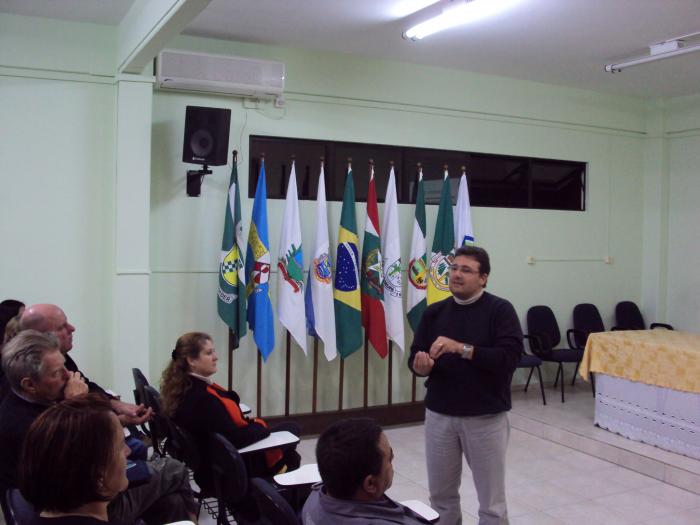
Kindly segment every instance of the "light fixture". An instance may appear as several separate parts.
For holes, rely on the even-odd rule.
[[[700,33],[693,33],[658,43],[649,46],[649,55],[618,63],[605,64],[605,72],[616,73],[630,67],[672,57],[686,54],[700,50],[700,44],[689,46],[685,46],[685,39],[697,37]]]
[[[418,40],[440,31],[479,20],[495,14],[516,3],[521,0],[442,0],[419,11],[408,17],[411,22],[409,28],[402,35],[405,39]]]

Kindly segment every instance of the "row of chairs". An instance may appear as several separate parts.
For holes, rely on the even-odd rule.
[[[209,436],[206,448],[207,457],[203,458],[192,436],[172,420],[164,416],[161,409],[160,394],[147,380],[138,368],[133,368],[135,386],[134,395],[137,402],[153,409],[155,415],[144,430],[148,433],[153,445],[154,453],[163,456],[167,455],[181,461],[194,473],[206,468],[211,478],[211,486],[200,487],[200,491],[196,496],[200,504],[200,510],[203,505],[217,520],[218,525],[228,524],[230,515],[238,525],[252,524],[261,525],[299,525],[300,521],[295,512],[287,501],[272,485],[268,480],[248,477],[245,461],[237,449],[222,435],[215,433]],[[250,504],[253,500],[259,514],[252,518]],[[215,509],[205,501],[213,499],[216,503]]]
[[[544,361],[558,364],[554,387],[561,381],[561,401],[565,403],[563,363],[576,363],[571,383],[574,385],[589,334],[606,331],[598,307],[589,303],[580,303],[573,308],[573,328],[567,330],[566,335],[567,348],[558,348],[561,342],[561,333],[553,312],[548,306],[540,305],[531,307],[528,311],[526,320],[528,333],[524,336],[529,345],[531,354],[523,353],[518,368],[529,368],[530,372],[525,387],[526,392],[534,371],[537,370],[543,402],[546,406],[546,400],[540,367]],[[641,330],[646,329],[645,321],[637,305],[630,301],[624,301],[617,304],[615,310],[616,325],[610,330]],[[651,323],[650,329],[663,328],[673,330],[673,326],[662,323]],[[591,375],[591,385],[594,396],[595,394],[595,383]]]

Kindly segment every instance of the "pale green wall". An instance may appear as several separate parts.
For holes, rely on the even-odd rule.
[[[669,211],[667,245],[668,259],[668,276],[667,315],[665,320],[679,329],[696,332],[700,331],[700,238],[697,231],[700,220],[700,95],[689,97],[680,97],[669,101],[667,112],[667,133],[669,137]]]
[[[582,213],[488,208],[473,208],[474,227],[478,241],[492,253],[493,269],[489,289],[512,300],[522,318],[530,305],[544,303],[553,306],[562,328],[569,327],[572,307],[578,302],[596,302],[610,326],[613,305],[620,299],[640,295],[642,229],[642,164],[645,118],[643,101],[576,90],[425,67],[337,55],[180,37],[175,44],[182,48],[283,60],[287,66],[286,106],[284,110],[227,97],[157,91],[154,100],[151,241],[152,371],[164,368],[178,334],[198,328],[213,333],[220,351],[226,347],[226,330],[216,313],[217,262],[230,167],[214,168],[214,175],[206,177],[201,198],[187,198],[184,189],[185,166],[180,162],[186,104],[231,108],[230,149],[239,148],[245,236],[252,203],[247,197],[248,136],[254,134],[370,142],[579,160],[589,162],[587,211]],[[283,393],[284,353],[280,342],[264,370],[264,413],[279,412]],[[255,351],[248,336],[234,358],[234,382],[246,400],[255,400]],[[294,346],[293,370],[297,378],[292,403],[293,410],[310,410],[310,361]],[[337,402],[337,363],[326,364],[321,356],[321,408],[333,408]],[[385,364],[371,355],[372,401],[383,402],[386,395]],[[283,201],[269,201],[271,256],[276,258]],[[301,201],[303,245],[310,248],[313,237],[313,202]],[[402,361],[396,370],[394,400],[408,400],[410,377]],[[400,205],[403,258],[408,254],[413,206]],[[329,203],[329,227],[334,245],[341,203]],[[346,404],[357,407],[363,400],[359,381],[346,390]],[[362,361],[359,352],[347,361],[346,374],[361,378]],[[437,206],[428,207],[428,241],[430,245]],[[358,204],[359,229],[364,228],[364,205]],[[562,259],[526,264],[526,257]],[[603,264],[603,257],[613,256],[613,265]],[[219,382],[227,379],[222,365]],[[276,273],[271,281],[274,294]]]
[[[600,306],[607,327],[612,324],[612,309],[617,300],[658,298],[687,330],[697,327],[697,295],[688,292],[700,254],[687,229],[697,220],[698,102],[693,98],[666,101],[657,119],[646,101],[542,84],[348,56],[190,38],[177,38],[176,47],[281,60],[287,65],[286,110],[235,98],[156,91],[153,100],[149,217],[143,217],[143,204],[117,195],[117,149],[116,117],[136,108],[119,106],[113,69],[116,41],[113,28],[4,15],[0,16],[0,164],[2,245],[8,247],[0,264],[2,296],[61,303],[77,326],[75,356],[88,374],[127,393],[130,380],[112,361],[141,361],[150,343],[149,379],[156,380],[179,334],[196,329],[212,332],[222,355],[226,345],[226,329],[215,313],[216,275],[229,168],[220,166],[205,180],[201,199],[185,197],[185,165],[180,161],[185,106],[192,103],[232,109],[230,145],[239,148],[245,234],[252,204],[247,198],[248,135],[261,134],[396,144],[578,160],[589,162],[587,211],[582,213],[484,208],[472,209],[477,240],[492,253],[493,267],[489,289],[512,300],[522,318],[530,304],[551,304],[562,328],[569,327],[572,305],[588,300]],[[126,287],[118,285],[120,271],[148,272],[148,268],[118,268],[119,253],[130,255],[128,241],[115,248],[115,234],[134,211],[148,231],[136,234],[137,240],[150,239],[150,255],[140,250],[132,260],[145,262],[151,267],[147,294],[134,296],[134,311],[151,318],[145,327],[117,314],[127,307]],[[280,412],[282,405],[284,358],[279,346],[265,368],[263,413]],[[255,404],[255,354],[248,336],[234,358],[234,382],[247,402]],[[294,347],[293,411],[310,409],[310,362]],[[321,354],[320,408],[332,408],[336,402],[337,363],[326,363]],[[373,401],[385,400],[384,364],[372,356]],[[270,201],[271,253],[276,256],[282,201]],[[407,400],[410,379],[403,364],[395,366],[395,400]],[[311,247],[313,202],[301,202],[304,246]],[[413,206],[400,205],[403,256],[408,249]],[[329,230],[335,243],[340,203],[329,203]],[[346,406],[361,404],[361,389],[355,380],[346,397]],[[360,376],[359,353],[346,364],[347,377]],[[654,193],[655,186],[668,187],[670,207]],[[138,95],[138,110],[149,112],[150,100]],[[428,207],[429,231],[435,223],[436,207]],[[657,228],[653,243],[647,239],[647,224]],[[364,205],[357,205],[360,230],[364,225]],[[657,259],[649,266],[646,255],[656,247]],[[217,380],[226,382],[225,356]],[[533,266],[525,264],[528,254],[540,260]],[[118,340],[131,342],[124,348],[113,348]],[[614,259],[610,266],[601,261],[608,255]]]

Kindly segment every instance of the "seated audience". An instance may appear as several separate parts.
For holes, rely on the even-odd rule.
[[[32,423],[49,407],[59,401],[87,393],[88,388],[79,372],[68,371],[64,365],[64,356],[59,349],[59,342],[55,335],[24,329],[3,348],[2,362],[11,390],[0,406],[0,493],[4,494],[6,489],[17,486],[18,457],[27,431]],[[150,477],[141,484],[122,493],[108,505],[110,521],[133,523],[140,518],[149,523],[162,523],[193,518],[197,508],[192,497],[187,471],[181,463],[166,457],[147,462],[147,467]]]
[[[205,443],[211,433],[220,433],[237,448],[245,447],[268,436],[271,431],[287,430],[299,436],[299,427],[292,423],[271,428],[260,418],[252,419],[244,416],[239,406],[240,398],[236,392],[227,390],[213,382],[212,377],[217,370],[217,356],[210,336],[199,331],[185,334],[179,338],[171,355],[171,362],[163,373],[161,381],[162,410],[179,425],[191,433],[202,451],[205,451]],[[249,477],[266,476],[298,468],[301,458],[292,446],[284,449],[277,448],[245,455]],[[198,473],[197,481],[206,484],[205,473]]]
[[[48,408],[32,423],[25,438],[19,464],[19,487],[26,500],[31,503],[40,514],[31,524],[36,525],[89,524],[102,525],[108,522],[108,503],[128,488],[128,483],[126,475],[127,460],[130,450],[124,443],[122,426],[105,397],[94,394],[87,394],[63,401]]]
[[[303,508],[302,517],[304,525],[365,525],[396,524],[415,525],[429,523],[410,509],[390,499],[385,493],[391,485],[393,477],[393,452],[386,436],[379,425],[371,419],[345,419],[332,424],[319,437],[316,448],[317,461],[322,483],[315,485]]]
[[[75,328],[68,320],[63,310],[58,306],[51,304],[36,304],[25,309],[20,320],[20,330],[31,329],[43,332],[51,332],[59,339],[60,349],[65,358],[65,367],[72,372],[80,372],[78,366],[69,354],[73,346],[73,335]],[[124,402],[109,394],[99,385],[91,381],[81,372],[81,374],[87,383],[91,393],[101,393],[109,398],[112,408],[117,414],[123,425],[139,425],[151,418],[151,411],[146,409],[143,405],[136,405]]]

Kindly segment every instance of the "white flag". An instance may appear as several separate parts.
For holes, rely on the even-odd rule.
[[[381,251],[383,256],[384,286],[384,305],[387,335],[404,352],[404,328],[403,317],[401,260],[400,253],[398,209],[394,169],[392,165],[385,200],[381,242]]]
[[[455,230],[455,247],[467,245],[474,245],[474,238],[471,217],[470,202],[467,184],[466,175],[463,173],[460,180],[457,201],[454,214],[455,220],[454,224]]]
[[[293,161],[289,180],[278,253],[278,268],[279,272],[277,280],[278,306],[278,315],[281,323],[290,333],[297,343],[306,353],[307,349],[306,340],[306,325],[304,301],[303,264],[302,239],[300,225],[295,166]]]
[[[327,212],[324,177],[324,170],[322,164],[318,186],[316,220],[316,238],[309,266],[306,294],[306,309],[307,323],[309,334],[320,339],[324,345],[324,353],[329,362],[337,356],[335,317],[330,253],[329,248],[329,239],[327,223]]]

